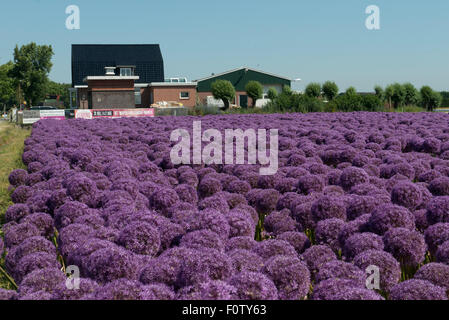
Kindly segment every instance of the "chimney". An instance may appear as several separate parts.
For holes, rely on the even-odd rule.
[[[115,69],[117,68],[113,67],[105,67],[107,77],[108,76],[115,76]]]

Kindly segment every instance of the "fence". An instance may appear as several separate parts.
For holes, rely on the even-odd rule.
[[[139,108],[135,109],[115,109],[101,110],[83,109],[49,110],[21,110],[13,109],[11,110],[8,118],[10,122],[23,126],[30,125],[42,119],[55,119],[59,120],[70,119],[86,119],[109,118],[143,117],[166,116],[183,116],[188,115],[188,108],[182,107],[169,107],[165,108],[155,108],[143,109]]]

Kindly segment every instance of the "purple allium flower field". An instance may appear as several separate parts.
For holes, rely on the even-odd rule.
[[[5,267],[18,286],[17,292],[0,289],[1,299],[51,299],[236,300],[381,300],[386,299],[447,300],[449,269],[449,117],[441,114],[369,113],[242,115],[195,117],[166,117],[143,119],[41,121],[33,125],[31,137],[26,140],[23,159],[29,170],[15,170],[9,176],[14,204],[6,210],[1,250],[6,252]],[[175,143],[170,141],[170,133],[179,127],[191,131],[193,120],[201,120],[203,129],[279,129],[279,169],[274,176],[259,175],[260,165],[172,165],[170,152]],[[79,289],[67,288],[64,268],[75,265],[80,271]],[[366,268],[377,266],[380,277],[378,290],[368,289]]]

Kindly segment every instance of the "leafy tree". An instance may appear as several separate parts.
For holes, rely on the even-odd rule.
[[[369,111],[376,111],[382,106],[382,102],[379,98],[378,96],[369,94],[362,97],[362,101],[361,102],[364,108],[364,110]]]
[[[353,96],[357,95],[357,90],[353,87],[352,86],[350,87],[346,90],[345,94],[349,96]]]
[[[48,81],[47,84],[46,90],[46,94],[59,96],[59,100],[63,102],[65,108],[69,108],[70,104],[70,100],[69,89],[72,86],[69,84],[59,83],[51,81]]]
[[[12,61],[0,66],[0,106],[2,110],[6,107],[7,110],[12,106],[17,103],[14,82],[8,75],[8,74],[13,67]]]
[[[215,99],[223,101],[225,110],[229,109],[230,103],[230,101],[234,99],[236,94],[235,89],[231,82],[227,80],[218,80],[214,82],[213,82],[211,86],[212,93]]]
[[[287,95],[291,95],[293,92],[290,86],[286,85],[284,85],[282,89],[282,93]]]
[[[374,91],[375,89],[375,94],[377,97],[381,102],[384,101],[385,97],[385,93],[382,87],[380,86],[375,86]]]
[[[393,84],[393,94],[391,98],[393,105],[395,109],[405,104],[406,92],[405,87],[398,83],[394,83],[396,84]]]
[[[395,90],[393,85],[390,85],[386,87],[385,92],[385,97],[389,104],[389,107],[391,110],[392,106],[392,99]]]
[[[328,81],[324,83],[322,89],[324,96],[328,101],[332,101],[338,94],[339,89],[336,83],[334,82]]]
[[[420,91],[421,96],[422,106],[428,110],[429,111],[433,111],[434,109],[439,107],[442,101],[442,95],[439,93],[433,90],[431,87],[427,86],[423,86]]]
[[[41,100],[44,96],[50,70],[52,66],[51,59],[53,55],[53,50],[51,46],[44,45],[40,46],[33,42],[19,48],[16,44],[14,51],[14,66],[10,72],[10,76],[13,77],[17,85],[23,91],[24,97],[30,107],[34,101],[35,102]]]
[[[313,97],[316,98],[320,97],[321,93],[321,85],[318,83],[311,83],[309,84],[308,84],[305,90],[305,94],[309,97]]]
[[[271,101],[273,101],[277,98],[278,94],[278,93],[275,88],[270,88],[267,93],[268,97]]]
[[[245,89],[246,92],[248,96],[252,99],[253,103],[252,102],[252,107],[254,107],[256,106],[256,102],[257,100],[262,98],[263,92],[263,86],[257,81],[249,81],[246,86]]]
[[[403,85],[403,87],[405,91],[405,97],[404,101],[405,105],[409,105],[409,106],[418,104],[419,98],[419,94],[416,88],[411,83],[407,83]]]

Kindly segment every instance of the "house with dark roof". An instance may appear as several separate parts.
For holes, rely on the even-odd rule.
[[[194,106],[196,97],[196,83],[183,82],[183,83],[165,82],[163,59],[159,44],[72,44],[72,84],[71,95],[75,95],[76,106],[71,106],[80,109],[102,109],[131,108],[140,107],[145,108],[158,101],[173,101],[181,103],[187,106]]]

